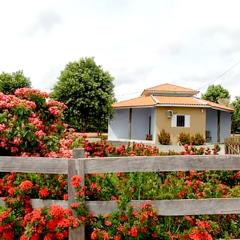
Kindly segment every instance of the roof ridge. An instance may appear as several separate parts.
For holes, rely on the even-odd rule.
[[[164,84],[160,84],[147,88],[143,89],[146,90],[151,90],[158,87],[163,86],[168,86],[166,85],[170,86],[174,86],[175,87],[184,89],[194,91],[195,93],[196,90],[186,87],[185,87],[178,85],[170,83],[162,83]]]
[[[159,104],[160,102],[152,95],[150,95],[153,100],[155,103],[155,104]]]

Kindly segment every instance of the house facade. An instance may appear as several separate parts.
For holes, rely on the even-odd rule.
[[[109,123],[108,130],[108,140],[119,141],[139,140],[145,141],[148,135],[152,136],[151,143],[158,143],[158,135],[163,129],[170,134],[172,144],[177,144],[179,134],[183,132],[192,135],[199,133],[209,142],[214,143],[222,143],[226,137],[230,136],[231,132],[231,115],[233,109],[224,105],[219,104],[197,98],[198,91],[170,84],[163,84],[144,90],[140,97],[115,103],[113,106],[115,110],[114,115]]]

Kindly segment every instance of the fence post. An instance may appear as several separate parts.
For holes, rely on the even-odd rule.
[[[71,180],[72,176],[77,175],[81,177],[82,181],[82,185],[84,185],[84,171],[85,173],[84,166],[84,160],[78,158],[83,158],[85,157],[85,153],[83,148],[73,149],[73,158],[75,159],[70,159],[68,162],[68,193],[69,201],[68,199],[69,206],[70,208],[71,203],[75,202],[75,190],[73,186],[71,184]],[[85,240],[85,227],[83,224],[82,226],[76,229],[69,229],[69,240]]]

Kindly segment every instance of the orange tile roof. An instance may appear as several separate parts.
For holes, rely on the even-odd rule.
[[[221,104],[217,104],[217,103],[205,100],[201,100],[207,102],[208,105],[213,108],[216,108],[224,110],[232,111],[233,113],[234,109],[230,107],[228,107],[226,106]]]
[[[198,91],[192,89],[179,86],[172,84],[165,83],[167,84],[163,84],[155,86],[150,88],[144,89],[143,93],[142,94],[142,95],[147,92],[157,92],[161,93],[162,91],[162,93],[166,92],[181,93],[192,93],[193,95],[198,93]]]
[[[160,96],[154,96],[154,100],[155,98],[158,104],[165,104],[182,105],[207,105],[206,103],[199,99],[194,97],[182,97]]]
[[[150,106],[150,107],[155,105],[156,104],[152,97],[150,96],[142,96],[140,97],[128,100],[121,101],[113,104],[113,107],[116,108],[133,107],[140,107],[144,106],[145,107]]]
[[[113,105],[114,108],[141,107],[165,106],[178,106],[199,107],[203,107],[217,109],[225,111],[233,111],[233,109],[229,107],[215,103],[197,98],[195,97],[191,97],[161,96],[142,96],[140,97],[128,100],[118,102]]]

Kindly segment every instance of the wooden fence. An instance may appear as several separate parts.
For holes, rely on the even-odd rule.
[[[39,158],[7,157],[1,157],[0,162],[0,172],[14,172],[37,173],[60,174],[68,174],[68,185],[69,201],[32,199],[33,208],[36,208],[58,204],[64,207],[69,206],[74,200],[74,190],[70,184],[71,176],[75,175],[79,175],[84,179],[84,174],[99,173],[134,172],[158,172],[200,170],[240,170],[240,156],[236,155],[218,156],[211,155],[205,156],[168,156],[146,157],[119,157],[97,158],[83,158],[83,150],[79,149],[75,149],[74,154],[74,159]],[[212,198],[210,199],[191,199],[169,200],[136,200],[132,201],[133,205],[138,206],[146,202],[152,204],[157,211],[159,215],[166,216],[200,215],[213,214],[240,214],[240,198]],[[117,201],[87,201],[86,203],[90,211],[93,211],[95,215],[109,213],[117,207]],[[69,239],[74,240],[85,240],[83,225],[80,229],[69,231]]]
[[[240,153],[240,137],[239,135],[237,136],[232,136],[228,138],[226,138],[224,142],[225,146],[225,154],[235,154],[239,155]]]

